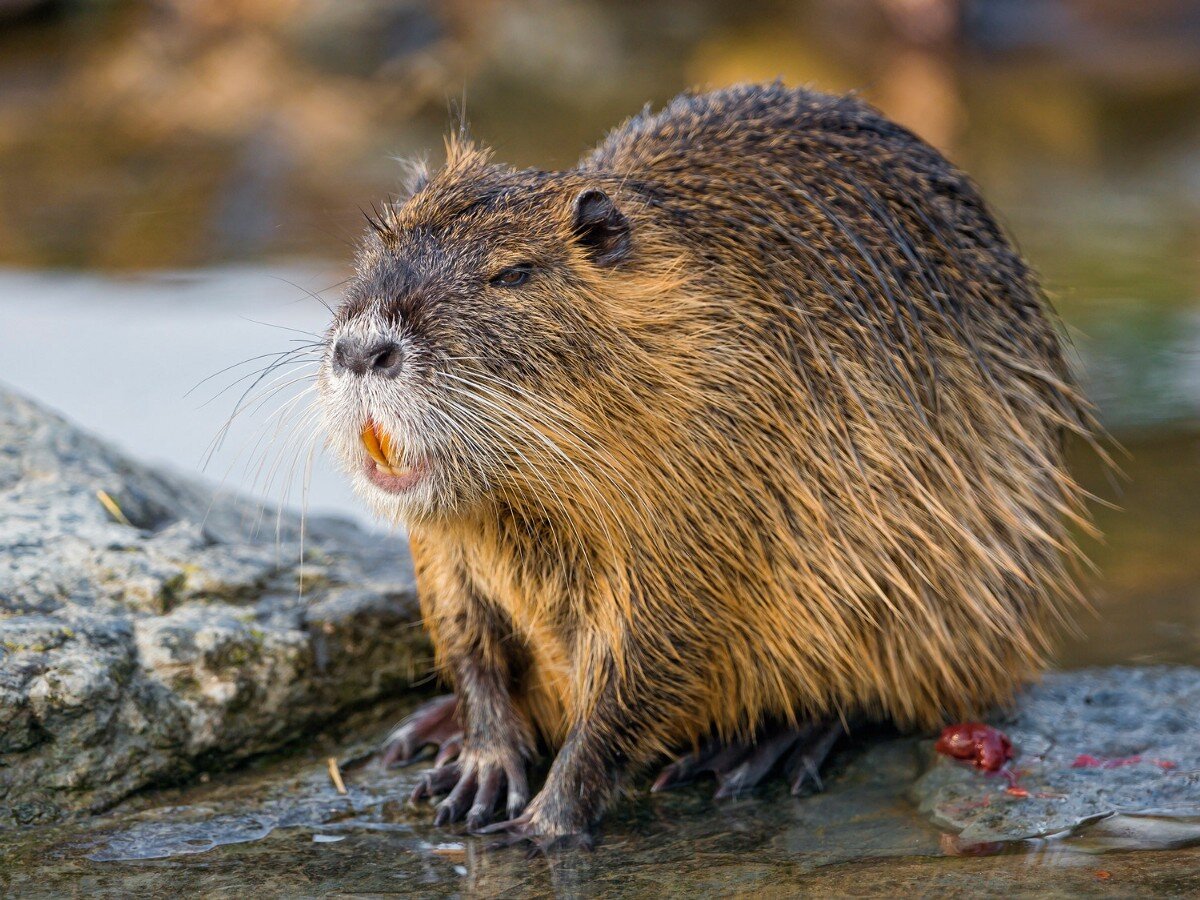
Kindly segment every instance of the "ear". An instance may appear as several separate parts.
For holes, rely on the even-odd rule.
[[[573,205],[573,231],[578,240],[596,264],[605,266],[617,264],[629,254],[631,246],[629,221],[604,191],[597,189],[586,189],[577,196]]]

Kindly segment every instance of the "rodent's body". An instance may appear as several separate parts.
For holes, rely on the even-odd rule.
[[[384,226],[406,234],[435,227],[433,213],[470,191],[543,210],[582,191],[602,192],[619,213],[620,250],[567,247],[558,270],[546,267],[535,315],[539,338],[530,348],[521,328],[479,326],[502,341],[476,392],[524,419],[497,444],[509,474],[468,501],[406,512],[426,618],[440,656],[469,708],[473,700],[459,661],[473,658],[502,685],[520,720],[517,743],[528,746],[530,729],[563,752],[530,815],[538,832],[574,831],[600,812],[614,773],[715,733],[723,739],[748,734],[764,721],[867,715],[925,727],[1003,702],[1042,665],[1049,635],[1074,598],[1065,518],[1085,519],[1080,492],[1062,466],[1064,432],[1088,433],[1090,419],[1070,379],[1046,304],[1032,274],[995,224],[973,185],[930,147],[860,102],[775,85],[684,96],[615,130],[577,169],[564,173],[511,173],[464,146]],[[565,241],[586,233],[577,218],[557,226]],[[596,795],[563,812],[570,791]]]

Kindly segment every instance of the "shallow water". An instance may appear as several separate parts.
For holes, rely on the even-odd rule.
[[[926,894],[946,891],[971,895],[996,891],[1017,875],[1022,893],[1074,896],[1089,893],[1187,895],[1200,888],[1200,820],[1118,816],[1079,831],[1012,847],[962,846],[918,815],[908,789],[933,758],[930,741],[877,733],[838,750],[826,772],[826,792],[796,800],[777,784],[750,798],[716,804],[707,783],[648,797],[643,783],[606,819],[595,850],[561,849],[531,855],[529,846],[498,847],[493,840],[430,827],[428,806],[414,809],[403,802],[421,766],[382,774],[363,756],[383,735],[379,710],[344,734],[319,736],[303,753],[261,763],[241,773],[214,776],[208,785],[150,793],[90,822],[22,835],[0,847],[0,885],[20,896],[150,894],[185,891],[218,896],[239,895],[251,880],[256,890],[274,896],[401,893],[407,896],[641,896],[666,889],[672,896],[724,894],[893,896],[906,883]],[[325,768],[327,754],[344,758],[348,795],[338,795]]]

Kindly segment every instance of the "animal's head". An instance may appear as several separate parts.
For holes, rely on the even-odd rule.
[[[643,369],[641,332],[659,326],[647,290],[671,287],[660,262],[648,265],[633,211],[617,200],[618,183],[579,172],[518,171],[491,164],[485,151],[452,141],[446,166],[431,176],[420,171],[406,196],[373,220],[358,253],[355,271],[330,327],[318,384],[330,440],[359,493],[385,518],[410,522],[456,510],[486,496],[506,497],[541,492],[543,502],[572,491],[571,480],[598,461],[613,421],[629,416],[633,399],[617,387]]]

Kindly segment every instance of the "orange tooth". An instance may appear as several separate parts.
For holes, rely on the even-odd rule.
[[[392,441],[390,435],[376,424],[374,430],[381,450],[388,464],[393,464],[394,457]]]
[[[378,463],[385,466],[391,465],[380,443],[377,427],[372,421],[368,420],[361,431],[361,440],[371,457]],[[384,446],[390,448],[390,442],[385,433],[384,438]]]

